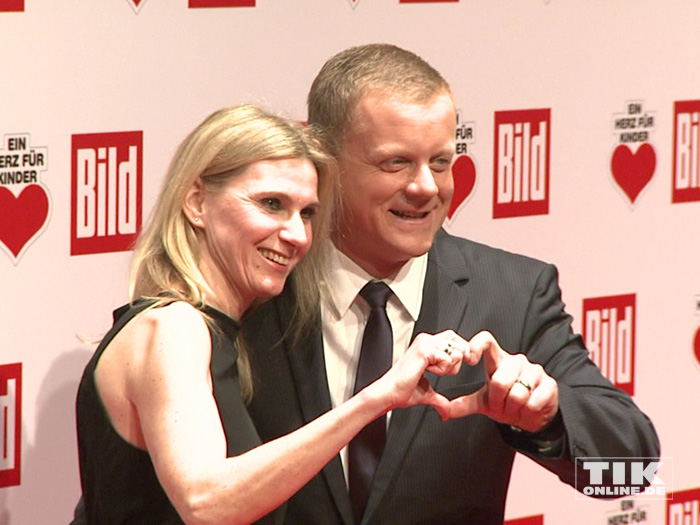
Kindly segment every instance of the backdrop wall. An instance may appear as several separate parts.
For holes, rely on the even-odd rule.
[[[629,392],[657,426],[666,460],[659,475],[673,497],[598,501],[584,498],[524,457],[517,457],[506,515],[514,523],[611,523],[700,524],[700,458],[697,451],[700,367],[700,42],[700,3],[689,0],[501,0],[294,0],[143,0],[65,1],[0,0],[0,138],[0,524],[66,523],[80,494],[73,403],[80,374],[93,350],[76,336],[98,337],[110,327],[112,309],[124,303],[130,251],[124,251],[151,209],[168,162],[180,140],[211,111],[238,102],[255,102],[305,121],[305,97],[313,77],[327,58],[348,46],[375,41],[391,42],[419,53],[444,74],[453,87],[459,109],[458,154],[453,169],[458,192],[445,227],[452,233],[553,262],[560,270],[564,299],[596,362],[613,381]],[[111,204],[121,188],[111,183],[122,170],[122,207]]]

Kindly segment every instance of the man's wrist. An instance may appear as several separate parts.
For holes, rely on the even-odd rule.
[[[524,452],[540,456],[548,457],[552,458],[561,456],[565,446],[566,440],[566,432],[561,413],[558,411],[554,418],[541,430],[537,432],[527,432],[513,426],[503,425],[499,425],[506,441],[515,448]]]

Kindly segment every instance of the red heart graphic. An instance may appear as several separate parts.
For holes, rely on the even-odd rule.
[[[611,170],[615,181],[625,193],[633,204],[640,193],[649,182],[653,176],[656,164],[656,158],[654,148],[648,143],[643,143],[634,154],[627,145],[621,144],[615,148],[611,161]]]
[[[44,225],[48,216],[49,203],[47,193],[41,185],[32,184],[25,187],[17,198],[7,187],[0,186],[0,241],[17,257],[27,243]]]
[[[476,177],[476,169],[473,160],[467,155],[462,155],[456,159],[452,167],[452,173],[454,181],[454,191],[449,209],[447,215],[450,220],[457,209],[467,198],[471,193],[475,185]]]
[[[694,350],[695,356],[699,363],[700,363],[700,329],[699,327],[695,335],[694,342]]]

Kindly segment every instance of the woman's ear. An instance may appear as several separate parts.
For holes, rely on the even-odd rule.
[[[190,188],[186,193],[183,205],[183,212],[193,226],[200,228],[204,226],[203,208],[204,190],[201,177],[198,177],[192,184]]]

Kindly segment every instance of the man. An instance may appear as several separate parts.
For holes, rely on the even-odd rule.
[[[350,501],[347,451],[343,452],[288,502],[286,524],[501,524],[514,452],[520,450],[573,486],[576,456],[605,456],[650,457],[659,455],[658,439],[652,425],[626,394],[612,386],[590,360],[580,338],[572,333],[570,316],[564,312],[554,266],[450,236],[441,229],[453,193],[451,162],[455,147],[456,110],[451,90],[439,73],[414,54],[390,45],[368,45],[345,50],[325,63],[309,94],[309,124],[324,130],[341,169],[341,204],[322,293],[319,324],[296,340],[287,330],[294,312],[293,289],[261,306],[245,327],[255,379],[255,393],[249,409],[262,439],[267,441],[297,428],[351,395],[369,306],[357,294],[367,281],[382,280],[392,291],[386,310],[392,324],[395,361],[417,333],[453,329],[485,353],[478,367],[463,366],[459,376],[429,378],[435,389],[453,399],[451,419],[443,423],[435,412],[421,406],[391,413],[384,448],[365,502],[359,507]]]

